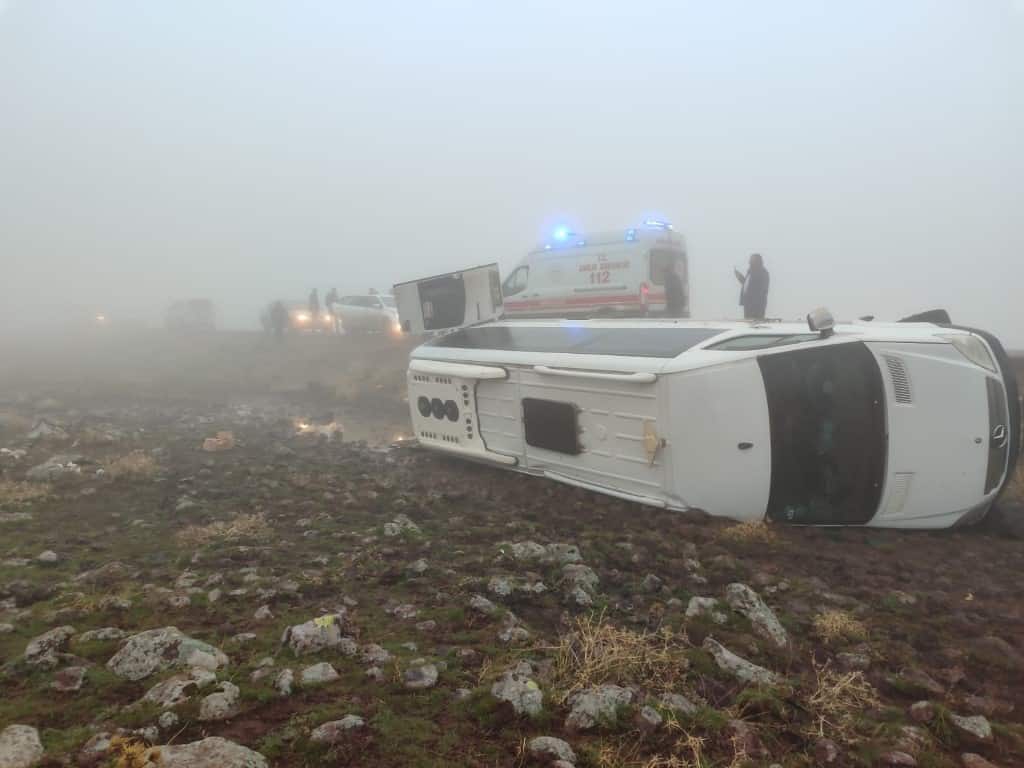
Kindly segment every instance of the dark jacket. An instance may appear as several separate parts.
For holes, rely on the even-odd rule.
[[[742,281],[739,303],[744,307],[744,317],[750,319],[763,319],[766,314],[767,297],[769,289],[770,277],[768,270],[762,266],[757,268],[752,266],[748,270]]]
[[[669,317],[682,317],[685,309],[685,293],[682,278],[674,269],[669,269],[665,277],[666,303],[666,315]]]

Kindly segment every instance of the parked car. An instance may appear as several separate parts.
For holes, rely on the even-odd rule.
[[[1020,447],[1021,414],[1014,371],[999,341],[991,334],[942,322],[859,322],[836,325],[826,311],[816,311],[806,323],[718,322],[658,319],[544,320],[498,320],[457,328],[414,349],[408,371],[409,400],[414,430],[422,446],[650,505],[673,509],[696,509],[736,519],[808,524],[940,529],[981,519],[1011,479]]]
[[[333,320],[329,312],[322,309],[318,316],[314,317],[309,308],[308,302],[302,301],[283,301],[279,300],[268,304],[260,313],[260,321],[263,328],[268,333],[273,331],[273,306],[278,303],[284,306],[287,316],[286,330],[294,332],[330,332],[333,328]]]
[[[398,314],[394,296],[381,294],[343,296],[331,306],[342,330],[349,332],[379,332],[391,334],[399,333],[401,329],[398,320]]]

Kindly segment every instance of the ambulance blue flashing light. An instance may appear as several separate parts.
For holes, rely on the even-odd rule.
[[[568,239],[571,234],[568,228],[564,226],[560,226],[554,230],[553,236],[556,241],[562,242]]]
[[[636,229],[631,228],[626,231],[626,236],[625,238],[627,242],[632,242],[636,240]]]

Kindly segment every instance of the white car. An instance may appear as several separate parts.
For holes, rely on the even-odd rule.
[[[606,320],[496,320],[464,327],[423,344],[412,352],[408,373],[409,400],[414,431],[422,446],[670,510],[697,509],[734,519],[813,524],[939,529],[981,519],[1010,479],[1019,452],[1021,417],[1015,375],[999,342],[987,333],[935,322],[860,322],[836,325],[820,310],[803,323],[694,321],[658,319]]]
[[[688,259],[684,239],[666,222],[650,220],[639,226],[610,232],[578,234],[559,227],[551,238],[524,257],[508,275],[502,285],[505,317],[574,317],[659,315],[666,309],[666,274],[674,270],[679,276],[682,286],[680,316],[689,317]]]
[[[398,314],[394,297],[389,295],[370,294],[347,296],[342,297],[331,306],[335,316],[338,320],[340,327],[346,331],[377,332],[392,334],[399,333],[401,329],[398,320]]]

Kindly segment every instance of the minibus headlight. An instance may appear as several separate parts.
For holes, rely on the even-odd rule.
[[[997,366],[984,342],[979,338],[971,334],[951,334],[941,336],[951,343],[963,357],[975,364],[992,372],[997,372]]]

